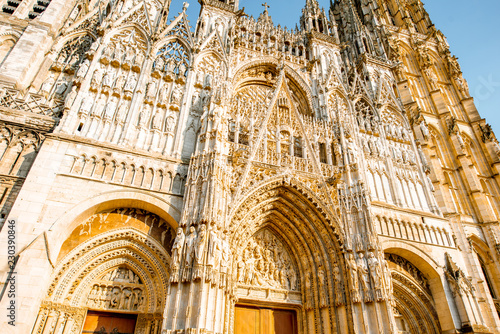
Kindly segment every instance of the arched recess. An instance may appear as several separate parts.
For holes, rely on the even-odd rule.
[[[398,329],[403,332],[410,333],[440,333],[441,331],[434,301],[432,297],[428,281],[424,274],[407,260],[399,255],[386,253],[386,259],[391,270],[391,274],[393,283],[395,318]]]
[[[32,333],[70,333],[81,332],[86,316],[93,317],[103,311],[108,316],[126,315],[136,320],[136,324],[132,325],[136,333],[156,333],[156,329],[160,328],[169,277],[170,256],[160,243],[143,232],[133,227],[125,227],[101,233],[83,242],[74,248],[57,263],[44,299],[41,305]],[[111,326],[107,331],[113,331]]]
[[[2,65],[7,58],[14,47],[18,40],[21,35],[19,32],[12,30],[8,30],[0,35],[0,66]]]
[[[56,263],[63,244],[68,239],[75,229],[95,214],[119,208],[125,208],[145,210],[158,216],[163,219],[173,228],[177,228],[180,217],[180,210],[163,199],[163,198],[140,191],[116,191],[112,192],[106,192],[88,199],[76,205],[70,209],[54,223],[47,233],[51,240],[50,259],[52,263]]]
[[[252,192],[238,207],[232,215],[229,231],[229,241],[233,250],[233,275],[236,279],[235,302],[256,305],[267,303],[277,307],[296,308],[298,316],[298,333],[325,332],[341,332],[340,327],[350,323],[346,317],[346,298],[345,293],[346,283],[344,259],[341,254],[343,236],[339,232],[337,223],[332,221],[319,206],[314,203],[306,190],[293,180],[286,182],[281,178],[269,181]],[[229,321],[235,322],[234,315]]]
[[[476,255],[477,259],[476,265],[479,265],[478,271],[482,273],[484,283],[483,288],[486,288],[485,293],[490,295],[495,306],[497,314],[500,316],[500,274],[498,269],[491,254],[488,246],[480,237],[475,234],[471,234],[468,239]]]
[[[440,265],[425,252],[410,244],[398,241],[385,241],[382,245],[392,274],[396,307],[395,317],[397,323],[399,315],[408,324],[410,333],[440,333],[455,329],[453,314],[454,310],[450,309],[450,302],[446,296]]]

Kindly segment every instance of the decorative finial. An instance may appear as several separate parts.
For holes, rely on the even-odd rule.
[[[270,7],[267,3],[266,1],[265,3],[261,5],[264,7],[265,7],[265,11],[267,12],[267,9]]]
[[[185,12],[189,6],[189,3],[188,2],[184,2],[183,5],[182,11]]]

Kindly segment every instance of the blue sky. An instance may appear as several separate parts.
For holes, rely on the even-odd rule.
[[[476,105],[481,116],[492,125],[500,140],[500,27],[498,16],[500,9],[500,0],[429,0],[424,2],[426,9],[437,28],[441,30],[447,38],[451,48],[451,52],[458,57],[465,77],[469,84],[471,94],[474,98]],[[305,0],[266,0],[270,6],[269,11],[274,23],[293,28],[298,23]],[[256,17],[263,11],[262,1],[248,0],[240,0],[240,8],[245,7],[245,12]],[[197,0],[189,1],[188,15],[193,26],[199,14],[200,6]],[[181,9],[183,0],[173,0],[169,17],[174,18]],[[319,4],[327,9],[329,5],[329,0],[319,0]]]

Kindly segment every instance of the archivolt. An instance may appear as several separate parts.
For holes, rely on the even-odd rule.
[[[235,226],[235,222],[242,221],[249,211],[256,207],[262,199],[270,195],[270,191],[280,188],[287,189],[297,197],[297,203],[304,203],[305,206],[309,206],[317,219],[327,226],[332,240],[337,240],[338,246],[343,248],[344,242],[344,237],[340,221],[323,203],[316,195],[302,184],[301,181],[293,178],[288,180],[281,175],[267,180],[254,188],[235,204],[229,215],[231,220],[233,221],[232,226]]]
[[[302,303],[305,310],[311,310],[314,314],[315,319],[321,319],[320,309],[329,305],[334,306],[344,305],[345,297],[343,290],[346,282],[344,261],[341,255],[342,239],[331,220],[329,220],[320,206],[315,204],[305,195],[305,191],[298,185],[292,183],[286,183],[281,179],[275,179],[255,191],[241,204],[232,217],[229,241],[234,252],[233,257],[242,254],[252,236],[264,229],[269,229],[279,238],[295,263],[298,270],[300,291],[302,296]],[[313,326],[312,323],[304,322],[304,326]],[[233,261],[235,273],[237,261]],[[318,273],[323,272],[323,277]],[[325,292],[327,296],[325,301]]]
[[[396,309],[408,323],[411,333],[440,333],[440,327],[438,317],[435,308],[433,307],[434,303],[431,296],[430,296],[420,287],[404,275],[393,271],[392,275],[394,288],[394,295],[396,302]]]
[[[55,269],[52,280],[47,293],[47,299],[54,302],[62,303],[69,302],[71,306],[84,306],[86,299],[82,298],[89,290],[94,279],[109,269],[120,265],[125,264],[134,270],[145,284],[147,292],[147,312],[162,312],[164,303],[157,304],[157,301],[164,301],[166,297],[169,267],[171,260],[169,255],[157,241],[134,229],[125,228],[112,230],[97,236],[81,244],[62,259]]]
[[[241,203],[232,216],[230,234],[233,249],[240,249],[250,237],[266,225],[274,226],[288,242],[302,261],[309,259],[325,257],[323,259],[328,268],[327,262],[341,262],[336,257],[343,244],[343,237],[339,232],[333,221],[326,213],[324,208],[304,189],[296,182],[285,183],[281,177],[268,182],[254,191]],[[335,257],[330,258],[328,253]]]

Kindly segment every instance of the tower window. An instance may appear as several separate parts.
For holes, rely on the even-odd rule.
[[[326,147],[325,143],[319,143],[320,162],[323,163],[327,163],[327,160]]]

